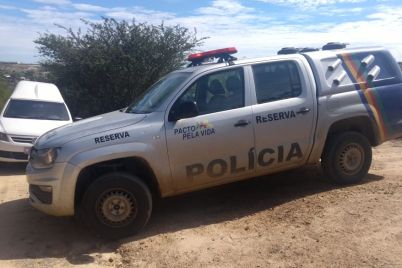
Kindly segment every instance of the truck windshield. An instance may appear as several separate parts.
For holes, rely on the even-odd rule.
[[[63,103],[47,102],[41,101],[23,100],[11,99],[4,113],[3,117],[10,118],[32,119],[43,120],[69,121],[69,116],[65,104]]]
[[[129,113],[143,114],[152,112],[176,90],[178,86],[188,78],[191,74],[191,72],[178,72],[176,73],[172,73],[168,75],[161,79],[150,87],[127,108],[126,112]]]

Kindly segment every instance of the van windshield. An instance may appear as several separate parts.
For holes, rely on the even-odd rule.
[[[41,120],[45,120],[68,121],[69,117],[66,107],[64,103],[60,103],[40,101],[24,100],[11,99],[2,117],[9,118],[34,119]]]
[[[152,112],[174,92],[180,84],[186,80],[191,74],[191,72],[178,72],[176,73],[172,73],[168,75],[161,79],[150,87],[127,108],[126,112],[129,113],[143,114]]]

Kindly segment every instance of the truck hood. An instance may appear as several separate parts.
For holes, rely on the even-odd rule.
[[[34,119],[30,119],[10,118],[0,117],[0,131],[7,133],[8,135],[27,136],[39,136],[53,129],[70,123],[70,121],[41,120]]]
[[[93,117],[76,122],[50,131],[39,138],[35,144],[35,147],[39,149],[46,148],[50,148],[62,146],[64,144],[77,139],[111,130],[121,128],[138,123],[144,119],[147,116],[143,114],[133,114],[117,111]]]

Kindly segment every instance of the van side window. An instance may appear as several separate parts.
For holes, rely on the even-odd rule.
[[[190,86],[180,98],[176,102],[173,107],[177,106],[181,103],[191,101],[196,103],[200,115],[244,107],[245,86],[244,85],[244,76],[243,67],[219,72],[206,75],[200,78]]]
[[[252,66],[258,104],[279,100],[296,97],[301,94],[302,90],[299,73],[296,63],[292,61],[284,61],[278,62],[254,65]]]

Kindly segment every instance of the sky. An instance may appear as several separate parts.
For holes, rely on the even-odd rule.
[[[180,25],[196,30],[198,37],[209,37],[198,50],[203,51],[233,46],[238,48],[238,58],[246,58],[273,55],[282,47],[321,47],[328,42],[336,41],[348,43],[350,47],[373,46],[379,45],[388,48],[398,61],[402,61],[402,0],[238,0],[130,0],[22,0],[0,0],[0,61],[14,61],[26,63],[36,63],[42,61],[33,42],[41,33],[48,32],[62,34],[66,33],[57,24],[85,31],[85,26],[81,20],[98,21],[103,17],[110,17],[119,20],[133,20],[155,24],[163,23],[170,25]]]

